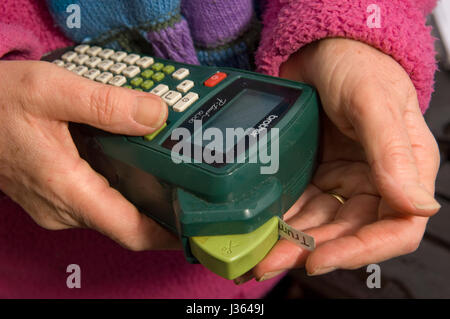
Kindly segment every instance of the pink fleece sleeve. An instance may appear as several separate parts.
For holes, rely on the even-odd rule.
[[[62,34],[53,23],[50,14],[49,14],[44,0],[0,0],[0,59],[40,59],[42,54],[51,50],[68,45],[70,42]]]
[[[332,37],[344,37],[364,42],[376,48],[393,57],[407,71],[415,86],[422,112],[428,107],[433,89],[433,80],[436,67],[434,44],[434,39],[430,33],[430,28],[425,25],[425,16],[434,6],[437,0],[351,0],[347,1],[325,0],[268,0],[263,18],[264,26],[260,46],[256,55],[256,60],[258,71],[278,77],[280,65],[287,60],[289,56],[307,44],[320,39]],[[372,12],[368,8],[372,3],[380,7],[380,28],[369,28],[367,22]]]

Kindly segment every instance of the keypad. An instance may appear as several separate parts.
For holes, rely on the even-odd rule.
[[[129,54],[123,51],[117,51],[97,46],[92,46],[84,44],[80,44],[73,49],[62,54],[60,58],[52,62],[56,65],[62,67],[88,79],[102,83],[135,90],[148,92],[161,97],[174,112],[184,112],[196,102],[199,98],[198,93],[194,92],[196,83],[193,80],[189,79],[190,71],[188,67],[176,67],[175,65],[158,62],[152,57],[135,54]],[[153,140],[167,125],[165,125],[150,135],[145,136],[145,140]]]

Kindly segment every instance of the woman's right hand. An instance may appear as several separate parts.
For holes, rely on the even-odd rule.
[[[47,62],[17,61],[0,61],[0,76],[2,80],[0,88],[0,189],[21,206],[42,227],[52,230],[80,227],[92,228],[113,239],[126,248],[133,250],[166,249],[179,248],[180,244],[176,237],[142,214],[116,190],[110,187],[105,178],[95,172],[79,155],[68,129],[68,122],[84,123],[112,133],[141,136],[151,133],[163,125],[168,115],[167,105],[156,95],[101,84],[81,77],[71,72]]]

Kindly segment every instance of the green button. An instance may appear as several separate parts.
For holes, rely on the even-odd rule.
[[[128,85],[126,85],[122,87],[126,88],[131,89],[132,89],[132,86]]]
[[[144,136],[144,140],[145,139],[149,141],[153,140],[167,125],[167,123],[164,123],[163,126],[154,132],[148,135]]]
[[[141,87],[146,90],[149,90],[154,84],[155,83],[151,80],[147,80],[145,81],[141,84]]]
[[[159,82],[159,81],[163,80],[165,76],[164,73],[160,72],[155,73],[152,77],[152,79]]]
[[[146,79],[149,79],[154,73],[154,71],[149,69],[146,70],[141,73],[141,76]]]
[[[227,279],[234,279],[244,274],[251,269],[262,260],[276,243],[278,239],[278,217],[273,217],[262,226],[250,233],[244,234],[213,236],[201,236],[189,238],[190,246],[193,255],[206,267],[213,272]]]
[[[176,68],[172,65],[167,65],[162,69],[164,73],[169,74],[171,74],[175,69]]]
[[[143,81],[144,80],[140,77],[135,77],[137,78],[133,78],[130,82],[133,86],[139,86]]]
[[[153,63],[152,69],[156,71],[159,71],[163,69],[164,65],[165,64],[159,63],[155,63],[154,65]]]

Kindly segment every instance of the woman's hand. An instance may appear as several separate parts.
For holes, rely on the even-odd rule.
[[[324,274],[337,268],[352,269],[415,251],[422,239],[428,218],[439,210],[440,206],[434,199],[434,185],[439,163],[439,152],[435,141],[422,116],[414,87],[408,75],[398,63],[389,56],[363,43],[346,39],[326,39],[313,44],[301,50],[282,65],[281,72],[282,77],[309,83],[317,88],[323,105],[322,132],[322,149],[317,170],[311,183],[298,201],[284,216],[284,220],[297,229],[304,231],[315,238],[317,246],[314,252],[309,252],[285,240],[280,240],[263,261],[256,266],[251,273],[236,281],[241,282],[253,276],[260,280],[271,278],[284,270],[304,266],[310,275]],[[342,204],[327,192],[334,192],[346,198],[346,202]]]
[[[40,226],[53,230],[77,227],[89,227],[106,235],[129,249],[135,250],[179,248],[179,241],[149,218],[139,213],[137,209],[116,191],[110,187],[105,179],[90,168],[88,164],[80,158],[68,129],[68,121],[83,123],[114,133],[141,136],[151,133],[165,122],[168,112],[167,106],[160,98],[154,95],[100,84],[78,76],[66,70],[46,62],[5,62],[0,62],[0,173],[0,189],[23,207]]]

